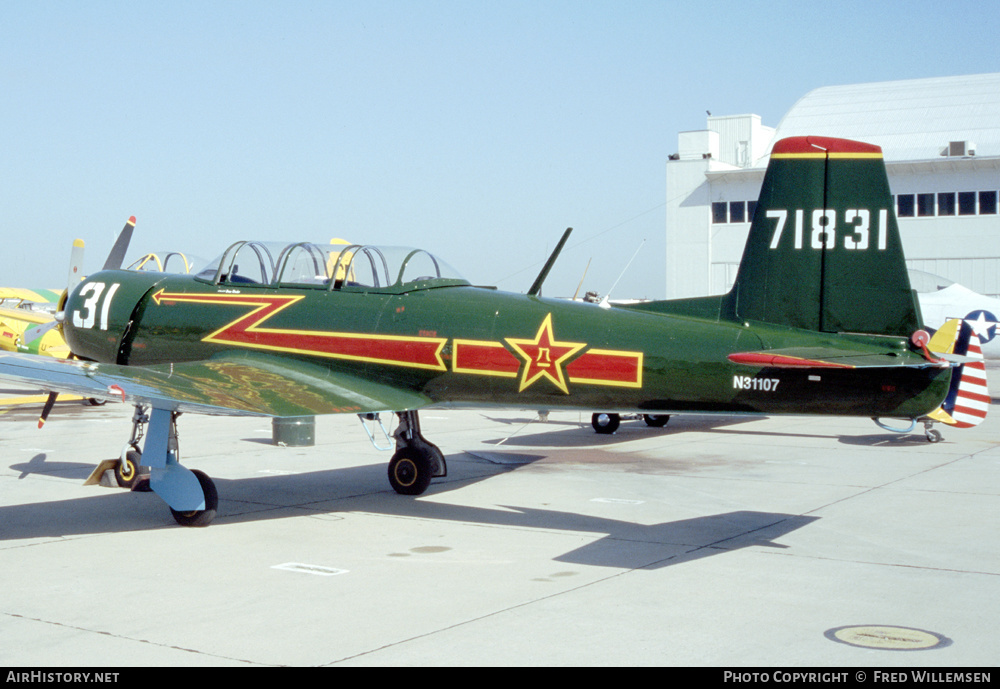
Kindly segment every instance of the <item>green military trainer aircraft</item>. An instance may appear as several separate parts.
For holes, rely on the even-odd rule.
[[[952,340],[931,353],[908,278],[880,148],[864,143],[820,137],[798,137],[775,143],[735,284],[727,295],[611,307],[540,297],[540,287],[566,236],[526,295],[471,285],[443,262],[425,251],[357,245],[237,243],[196,276],[104,270],[72,288],[61,307],[61,328],[73,355],[68,361],[20,354],[0,354],[0,376],[63,392],[136,404],[132,437],[116,464],[121,483],[129,485],[141,464],[149,468],[149,487],[165,501],[180,524],[207,525],[217,513],[217,492],[208,476],[180,465],[175,424],[180,413],[290,417],[338,413],[399,415],[388,479],[398,493],[418,495],[447,470],[443,453],[421,435],[417,410],[438,406],[595,410],[595,429],[616,425],[619,413],[642,413],[653,426],[675,412],[843,415],[905,420],[970,425],[982,419],[990,398],[969,337],[958,347],[964,328],[951,328]]]

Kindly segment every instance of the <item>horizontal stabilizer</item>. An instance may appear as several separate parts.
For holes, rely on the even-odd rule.
[[[895,352],[881,353],[856,349],[832,347],[793,347],[750,352],[735,353],[728,356],[729,360],[735,363],[762,367],[796,369],[838,368],[842,369],[865,368],[921,368],[950,366],[949,362],[935,362],[902,356]]]

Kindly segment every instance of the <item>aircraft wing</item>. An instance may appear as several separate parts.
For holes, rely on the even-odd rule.
[[[215,415],[295,416],[413,410],[431,403],[425,395],[342,372],[334,372],[302,362],[277,357],[235,355],[209,360],[141,367],[55,359],[50,357],[0,352],[0,378],[49,390],[96,398],[146,404],[165,409]]]
[[[0,307],[0,319],[17,321],[22,323],[39,324],[43,324],[48,323],[54,320],[52,314],[30,311],[23,309],[12,309]]]
[[[730,354],[728,360],[737,363],[763,367],[801,369],[826,368],[901,368],[906,367],[917,368],[949,366],[953,364],[938,360],[934,361],[926,360],[915,361],[909,357],[900,356],[895,353],[826,346],[824,347],[800,347],[782,348]]]
[[[36,303],[54,303],[58,302],[62,294],[62,290],[40,289],[10,288],[0,287],[0,300],[13,299]]]

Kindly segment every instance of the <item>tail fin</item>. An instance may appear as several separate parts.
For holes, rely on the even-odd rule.
[[[984,361],[979,338],[970,325],[964,320],[953,319],[949,321],[936,332],[929,345],[932,352],[962,356],[968,358],[953,374],[949,391],[941,406],[927,416],[943,423],[961,428],[976,426],[985,419],[991,400],[987,385]]]
[[[783,139],[774,145],[752,221],[749,237],[735,282],[724,307],[730,317],[743,321],[754,320],[824,332],[852,332],[909,337],[920,325],[918,306],[910,286],[880,147],[842,139],[809,136]]]

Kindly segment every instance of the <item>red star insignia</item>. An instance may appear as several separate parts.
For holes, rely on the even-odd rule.
[[[545,318],[533,340],[506,338],[507,342],[525,362],[519,390],[522,391],[542,377],[547,378],[563,392],[569,394],[563,369],[563,363],[585,347],[587,343],[560,342],[555,340],[552,330],[552,317],[550,312]]]

